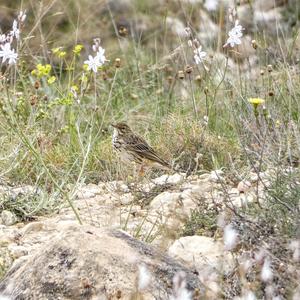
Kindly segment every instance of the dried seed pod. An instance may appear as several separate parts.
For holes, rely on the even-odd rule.
[[[191,74],[193,70],[193,67],[189,65],[188,64],[185,68],[185,73],[187,74]]]
[[[267,67],[268,72],[271,73],[273,71],[273,67],[270,63]]]
[[[178,73],[178,78],[180,79],[184,79],[185,78],[185,74],[183,70],[179,70]]]
[[[37,104],[37,100],[38,100],[36,95],[32,95],[30,98],[30,104],[31,106],[35,106]]]
[[[121,59],[120,58],[116,58],[115,61],[115,66],[116,68],[120,68],[121,66]]]
[[[256,40],[252,40],[251,43],[251,44],[254,50],[255,48],[255,51],[258,47]]]
[[[34,86],[35,89],[39,89],[40,87],[40,81],[36,80],[38,81],[35,81]]]

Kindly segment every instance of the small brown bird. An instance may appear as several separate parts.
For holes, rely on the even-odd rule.
[[[143,174],[143,166],[147,165],[153,167],[161,169],[171,169],[170,164],[161,158],[149,144],[141,137],[135,134],[130,128],[127,124],[122,122],[123,123],[111,124],[114,128],[112,140],[113,148],[117,151],[121,158],[125,162],[134,162],[141,165],[141,171]]]

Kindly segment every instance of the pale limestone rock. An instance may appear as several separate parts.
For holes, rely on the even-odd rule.
[[[199,19],[198,32],[197,37],[201,45],[208,46],[212,41],[216,40],[219,34],[219,26],[212,21],[208,13],[207,13],[203,10],[201,10],[199,15]]]
[[[42,222],[31,222],[24,226],[21,230],[21,234],[24,235],[34,232],[39,232],[44,229],[44,223]]]
[[[224,172],[221,170],[215,170],[211,171],[209,179],[212,182],[216,182],[214,183],[223,182],[226,180],[223,177]]]
[[[258,28],[267,32],[270,34],[275,35],[277,34],[278,30],[282,30],[285,29],[285,25],[287,25],[282,22],[283,17],[282,14],[282,8],[278,7],[277,8],[267,11],[255,11],[254,14],[254,22],[258,27]]]
[[[26,247],[17,245],[18,244],[11,244],[8,246],[8,250],[9,250],[11,254],[14,259],[20,258],[20,257],[28,255],[28,251]]]
[[[18,218],[17,217],[14,213],[7,210],[3,210],[1,213],[0,218],[0,224],[2,224],[6,226],[9,226],[14,224],[18,222]]]
[[[178,184],[182,183],[185,177],[185,174],[183,173],[176,173],[172,175],[165,174],[159,177],[152,180],[152,182],[158,185],[171,184]]]
[[[220,241],[216,241],[212,238],[204,236],[186,236],[188,237],[183,237],[175,241],[168,250],[168,254],[172,257],[183,262],[192,268],[197,269],[201,274],[201,271],[209,269],[210,270],[217,270],[221,271],[222,269],[227,271],[231,268],[233,264],[232,260],[228,254],[224,250],[223,243]]]
[[[243,180],[239,182],[237,188],[237,189],[239,192],[240,193],[244,193],[248,192],[251,187],[251,182],[250,182],[246,180]]]
[[[119,196],[119,198],[120,204],[124,205],[128,205],[131,204],[134,200],[134,196],[130,193],[126,193]]]
[[[286,3],[286,0],[256,0],[254,3],[254,10],[265,11],[271,10]]]
[[[67,226],[61,226],[57,224],[56,233],[49,237],[47,241],[41,244],[32,255],[22,257],[15,261],[14,265],[0,284],[0,292],[15,299],[70,299],[81,299],[83,295],[87,295],[88,299],[118,299],[117,295],[121,295],[123,299],[133,299],[136,295],[136,281],[139,265],[144,265],[151,275],[151,282],[144,292],[153,296],[147,299],[169,299],[172,292],[171,281],[177,272],[182,271],[186,273],[188,290],[200,289],[201,293],[205,291],[196,275],[190,270],[154,248],[135,239],[122,231],[112,230],[103,230],[90,226],[71,225]]]
[[[259,178],[258,174],[254,172],[250,172],[249,177],[249,181],[252,183],[254,183],[258,181],[259,179]]]
[[[169,17],[169,15],[166,19],[166,24],[169,29],[174,35],[179,37],[182,38],[186,37],[185,27],[186,27],[183,22],[179,19],[174,17]]]
[[[107,183],[106,184],[107,190],[110,191],[114,191],[125,192],[125,193],[130,191],[128,186],[122,181],[111,181]]]
[[[253,26],[253,12],[250,5],[249,4],[245,4],[236,7],[238,19],[243,27],[244,29],[245,27],[248,32]]]

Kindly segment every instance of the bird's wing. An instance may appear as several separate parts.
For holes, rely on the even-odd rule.
[[[152,161],[157,162],[163,166],[170,168],[170,166],[167,162],[160,158],[152,147],[141,137],[136,135],[132,135],[127,141],[126,146],[125,145],[126,150],[138,153],[140,156],[144,158]]]

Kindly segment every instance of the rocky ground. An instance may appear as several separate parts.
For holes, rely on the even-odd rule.
[[[199,202],[208,204],[207,208],[231,208],[240,207],[255,201],[257,195],[263,193],[263,185],[256,186],[258,176],[254,173],[249,175],[249,181],[240,182],[237,187],[231,187],[226,184],[222,171],[215,171],[208,174],[187,177],[183,174],[164,175],[140,184],[128,184],[117,181],[83,186],[77,190],[74,204],[84,225],[80,226],[72,210],[68,207],[61,209],[56,215],[38,217],[32,222],[20,223],[12,212],[2,210],[1,217],[0,234],[1,268],[10,267],[9,271],[0,286],[0,291],[24,299],[96,299],[100,295],[115,299],[121,298],[128,299],[136,289],[136,279],[138,266],[145,264],[153,276],[152,284],[148,286],[149,299],[164,299],[172,293],[172,278],[180,269],[188,275],[188,288],[197,293],[205,293],[204,282],[218,272],[229,272],[234,266],[231,255],[224,250],[223,242],[218,233],[211,237],[207,235],[180,236],[184,226],[194,210],[199,208]],[[11,194],[37,192],[28,186],[21,188],[4,191]],[[159,292],[154,286],[161,286]],[[167,282],[162,283],[165,277]]]

